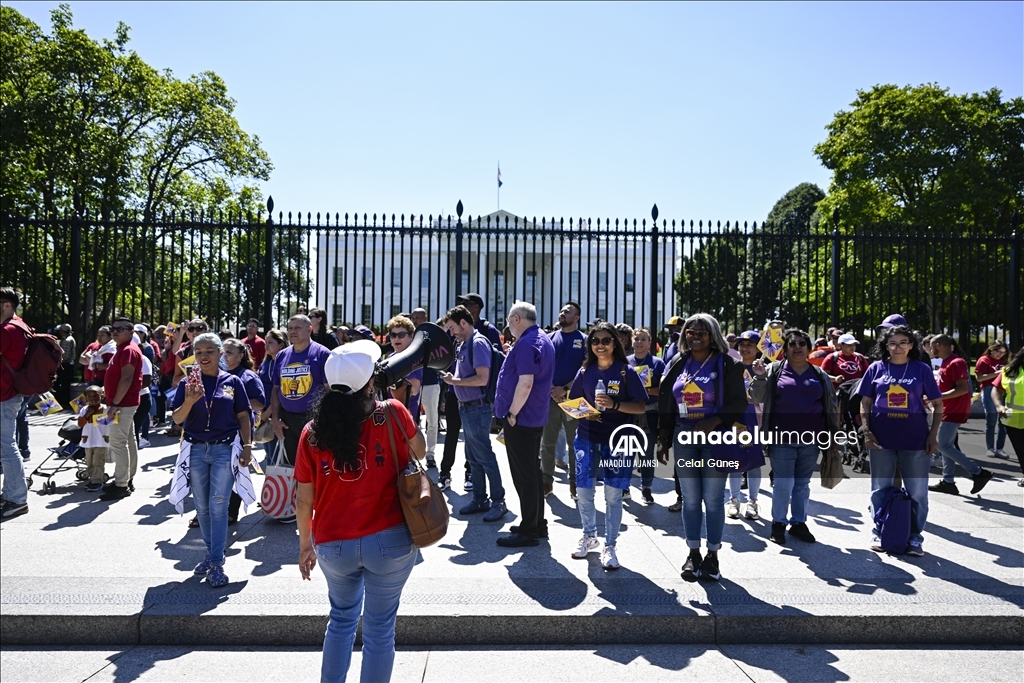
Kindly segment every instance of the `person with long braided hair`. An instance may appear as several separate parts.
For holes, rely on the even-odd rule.
[[[324,640],[321,681],[345,681],[350,664],[357,626],[362,616],[362,680],[389,681],[394,664],[395,624],[401,593],[416,561],[417,551],[403,517],[397,489],[397,475],[408,467],[410,458],[423,459],[426,445],[406,407],[396,400],[376,401],[374,371],[381,354],[376,342],[361,340],[334,348],[324,366],[329,390],[323,393],[311,411],[312,420],[301,430],[295,469],[297,488],[296,516],[300,539],[299,566],[302,578],[307,580],[318,561],[327,581],[331,613]]]

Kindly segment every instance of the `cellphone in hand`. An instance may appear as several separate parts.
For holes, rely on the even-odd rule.
[[[186,388],[190,388],[195,389],[201,385],[201,371],[198,364],[194,364],[190,366],[186,385]]]

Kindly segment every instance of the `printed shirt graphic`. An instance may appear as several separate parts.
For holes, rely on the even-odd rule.
[[[717,399],[715,395],[715,387],[721,367],[720,359],[711,359],[701,370],[701,365],[690,358],[676,380],[672,388],[674,398],[677,406],[685,402],[688,414],[684,417],[676,415],[678,421],[689,424],[695,424],[701,420],[714,414],[717,409]]]
[[[924,449],[929,430],[929,416],[924,407],[923,396],[933,400],[940,397],[941,393],[928,365],[919,361],[910,361],[904,365],[891,365],[881,360],[870,365],[861,382],[858,394],[872,399],[873,403],[870,421],[870,429],[884,449],[920,451]]]
[[[370,418],[364,422],[358,445],[358,462],[339,471],[334,462],[333,454],[310,443],[308,424],[300,438],[294,474],[297,482],[314,484],[312,533],[318,543],[359,538],[401,524],[404,519],[398,498],[395,463],[390,450],[387,415],[383,403],[378,401]],[[400,402],[392,400],[390,404],[398,424],[393,425],[399,468],[407,468],[409,460],[408,445],[405,437],[411,438],[417,433],[411,414]]]
[[[101,410],[93,415],[81,429],[81,437],[80,446],[87,448],[105,448],[109,447],[108,425],[100,422],[100,418],[104,417],[106,408],[101,405]],[[78,417],[84,417],[89,409],[88,406],[83,406],[79,412]]]
[[[288,347],[276,356],[275,382],[280,388],[279,396],[282,408],[288,412],[304,414],[310,409],[326,382],[324,370],[330,351],[315,342],[310,342],[310,346],[302,352],[296,352],[293,347]]]
[[[569,399],[584,398],[592,405],[596,406],[595,390],[598,380],[604,380],[607,394],[613,401],[628,402],[642,401],[647,394],[639,377],[633,367],[616,360],[607,370],[601,370],[595,365],[579,371],[569,393]],[[605,445],[616,427],[633,421],[634,415],[606,408],[599,418],[580,420],[577,428],[580,438]],[[623,387],[623,369],[625,369],[625,387]]]

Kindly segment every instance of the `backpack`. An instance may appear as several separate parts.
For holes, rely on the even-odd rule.
[[[500,348],[496,345],[487,340],[491,348],[491,361],[490,372],[486,388],[484,399],[487,402],[493,404],[496,396],[496,390],[497,378],[506,356]],[[474,335],[468,342],[470,345],[468,351],[470,365],[475,367],[473,361]]]
[[[26,351],[21,369],[14,370],[4,358],[4,364],[13,377],[13,387],[18,394],[31,396],[45,393],[51,391],[56,380],[56,374],[61,364],[63,352],[58,339],[54,335],[36,333],[22,321],[12,319],[10,323],[23,332],[26,340]]]
[[[874,512],[874,520],[876,527],[880,530],[879,537],[879,544],[886,552],[894,554],[903,554],[906,550],[910,538],[912,509],[910,496],[904,488],[890,487],[886,489],[882,506]]]

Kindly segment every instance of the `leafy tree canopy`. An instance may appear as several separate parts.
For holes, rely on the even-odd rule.
[[[877,85],[866,91],[860,91],[850,110],[840,111],[827,127],[828,137],[813,149],[825,167],[834,173],[828,196],[819,207],[826,217],[838,208],[841,225],[848,229],[875,222],[1001,234],[1008,233],[1013,210],[1024,209],[1024,98],[1003,99],[998,88],[980,94],[954,95],[935,84],[916,86]]]

